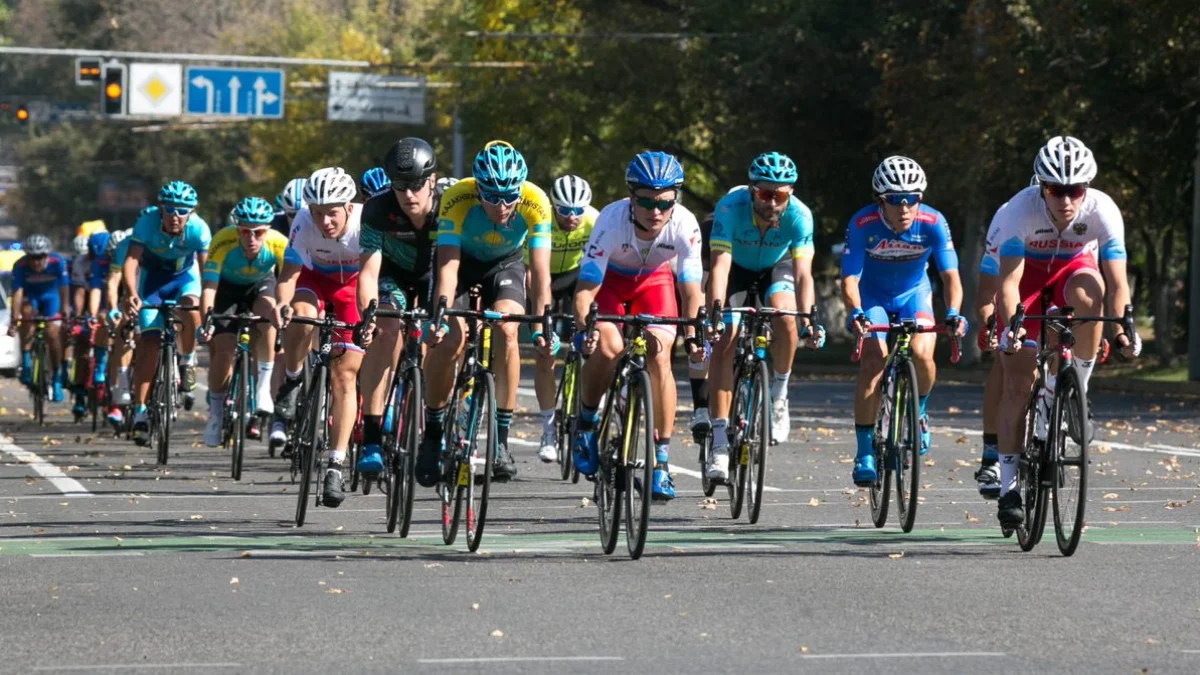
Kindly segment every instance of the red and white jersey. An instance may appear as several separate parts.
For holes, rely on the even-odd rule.
[[[637,230],[632,217],[630,200],[626,198],[607,205],[597,217],[585,249],[580,269],[580,280],[598,284],[602,282],[607,272],[637,279],[645,278],[675,261],[678,280],[684,283],[701,282],[703,273],[701,254],[702,241],[700,227],[694,214],[680,203],[673,207],[670,219],[654,239],[646,240],[637,237]]]
[[[362,205],[352,203],[348,205],[349,213],[347,224],[343,234],[337,239],[326,238],[313,221],[311,213],[307,207],[300,209],[293,220],[288,245],[285,251],[285,261],[300,264],[305,268],[336,279],[344,283],[355,279],[359,271],[360,251],[359,241],[361,225]]]
[[[989,230],[987,256],[1006,257],[1025,257],[1026,264],[1044,265],[1047,269],[1081,257],[1089,257],[1093,260],[1124,260],[1127,256],[1124,241],[1124,223],[1119,209],[1110,197],[1101,191],[1088,188],[1075,218],[1061,231],[1053,224],[1038,186],[1031,186],[1022,190],[996,212]]]

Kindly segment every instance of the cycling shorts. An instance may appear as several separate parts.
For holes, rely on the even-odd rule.
[[[27,296],[27,302],[31,305],[34,315],[46,317],[58,315],[62,308],[59,290],[56,286],[37,294]]]
[[[523,308],[526,304],[526,292],[525,285],[526,269],[522,259],[521,250],[518,249],[500,259],[485,262],[474,259],[464,253],[461,258],[457,288],[458,292],[454,305],[457,309],[465,309],[469,307],[469,289],[478,284],[481,288],[481,306],[486,309],[493,308],[496,302],[503,300],[511,300]]]
[[[428,305],[428,297],[430,293],[431,276],[429,272],[419,277],[384,256],[381,261],[378,279],[378,294],[380,305],[388,305],[394,309],[402,311],[411,307],[424,307]]]
[[[213,304],[213,314],[239,314],[252,312],[254,304],[259,297],[267,296],[273,298],[275,293],[276,279],[272,273],[252,284],[234,284],[222,279],[218,284]],[[215,322],[213,329],[214,334],[235,333],[236,325],[232,322]]]
[[[143,304],[161,304],[165,301],[174,301],[178,304],[185,297],[199,298],[201,288],[200,277],[197,264],[193,263],[190,267],[180,272],[173,272],[158,270],[142,270],[139,291]],[[139,330],[143,333],[162,330],[162,321],[157,310],[143,310],[139,312],[138,324]]]
[[[623,315],[647,314],[671,317],[678,317],[678,307],[676,299],[674,277],[668,266],[664,265],[647,276],[640,278],[630,277],[616,273],[610,269],[604,278],[596,297],[599,313]],[[648,327],[665,337],[667,347],[673,343],[676,333],[676,325],[655,325]]]
[[[576,284],[579,276],[579,266],[568,271],[558,274],[551,274],[551,280],[550,287],[553,305],[558,307],[561,302],[569,308],[567,311],[573,311],[573,304],[572,300],[574,296]]]
[[[731,264],[727,285],[725,303],[727,307],[751,306],[752,302],[748,296],[751,289],[756,288],[761,292],[757,302],[758,306],[770,306],[769,297],[778,293],[786,293],[794,296],[795,290],[794,263],[790,256],[786,256],[774,266],[760,271],[755,271],[744,268],[735,263]],[[735,328],[740,324],[742,314],[724,314],[723,323],[727,326]]]
[[[305,294],[310,296],[319,313],[334,317],[338,321],[349,324],[357,324],[361,319],[357,304],[356,290],[357,286],[356,279],[351,279],[349,283],[320,273],[305,267],[301,269],[296,288],[296,295]],[[362,349],[353,342],[352,328],[334,330],[333,347],[363,353]]]
[[[1072,276],[1083,270],[1094,270],[1099,274],[1099,269],[1095,258],[1090,253],[1061,261],[1056,260],[1048,265],[1043,262],[1026,259],[1023,270],[1019,290],[1027,314],[1045,314],[1049,308],[1043,308],[1040,299],[1042,289],[1050,290],[1051,305],[1060,309],[1068,304],[1065,298],[1065,286]],[[1026,337],[1023,344],[1024,348],[1037,348],[1042,321],[1027,320],[1023,322]],[[1003,344],[1007,346],[1007,340],[1002,340]]]
[[[915,319],[918,325],[932,326],[936,323],[932,303],[932,288],[926,283],[898,295],[888,296],[877,294],[866,288],[861,288],[861,303],[870,323],[874,325],[886,325],[890,323],[890,316],[895,315],[898,320]],[[875,332],[870,336],[884,340],[888,335],[883,332]]]

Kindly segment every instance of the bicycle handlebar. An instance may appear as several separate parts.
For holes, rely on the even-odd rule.
[[[922,325],[909,320],[887,324],[865,324],[862,332],[857,338],[855,347],[851,355],[851,362],[857,362],[861,359],[862,347],[867,334],[876,332],[916,334],[929,333],[945,335],[951,337],[951,364],[958,364],[961,358],[961,344],[962,338],[957,333],[953,324],[957,323],[955,318],[945,319],[941,325]]]
[[[1064,307],[1061,314],[1027,315],[1024,303],[1018,303],[1014,314],[1009,324],[1009,331],[1012,335],[1017,336],[1025,320],[1045,321],[1058,324],[1062,329],[1066,329],[1075,324],[1088,322],[1111,323],[1120,324],[1127,338],[1132,342],[1136,333],[1132,304],[1127,304],[1121,317],[1095,316],[1075,316],[1072,307]]]

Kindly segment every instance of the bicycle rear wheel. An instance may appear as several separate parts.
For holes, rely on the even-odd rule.
[[[576,419],[578,398],[576,377],[578,365],[575,353],[573,353],[568,356],[564,367],[563,376],[556,399],[556,447],[561,479],[565,481],[571,478],[573,466],[571,448],[572,430],[572,420]]]
[[[227,404],[233,405],[233,424],[230,430],[231,436],[232,462],[231,473],[233,480],[240,481],[242,472],[246,431],[246,425],[249,419],[248,414],[248,393],[251,387],[248,369],[248,359],[244,351],[235,358],[232,387],[230,389],[235,398]]]
[[[615,550],[622,516],[623,492],[628,488],[626,468],[621,464],[621,430],[623,422],[617,408],[613,403],[615,398],[611,390],[605,397],[598,428],[596,428],[598,452],[598,465],[595,477],[595,498],[599,519],[599,527],[602,550],[606,554],[610,554]]]
[[[310,491],[316,481],[321,481],[321,476],[314,476],[316,466],[319,462],[320,438],[326,423],[324,406],[326,391],[325,387],[327,374],[325,368],[320,367],[312,381],[316,388],[310,390],[313,394],[313,398],[308,404],[305,416],[301,420],[298,426],[297,445],[293,452],[299,455],[300,469],[300,479],[295,519],[297,526],[304,526]]]
[[[1048,472],[1052,480],[1055,534],[1059,550],[1065,556],[1072,556],[1078,545],[1085,519],[1088,460],[1088,441],[1085,428],[1088,417],[1087,400],[1075,368],[1068,366],[1058,376],[1052,420],[1049,430]],[[1072,426],[1079,431],[1080,443],[1075,443],[1069,430]]]
[[[895,390],[895,375],[893,369],[886,369],[883,380],[881,384],[872,445],[877,475],[876,481],[868,488],[869,500],[871,510],[872,522],[876,528],[881,528],[886,524],[890,503],[892,474],[888,469],[890,449],[894,444],[892,434],[893,417],[896,413],[895,401],[891,393]]]
[[[891,461],[896,480],[895,485],[899,518],[902,530],[907,533],[913,529],[918,505],[920,459],[919,404],[915,366],[911,361],[905,360],[904,367],[898,368],[896,384],[896,410],[898,414],[895,446]]]
[[[749,407],[751,403],[751,381],[737,381],[734,387],[734,393],[729,424],[727,428],[730,453],[729,471],[726,484],[730,503],[730,514],[732,519],[736,520],[740,517],[744,504],[746,477],[746,470],[740,459],[743,440],[750,432],[749,425]],[[736,448],[737,454],[733,452]]]
[[[466,536],[469,551],[475,552],[481,543],[486,521],[493,463],[498,450],[498,433],[497,429],[494,374],[485,371],[476,376],[468,429],[466,436],[468,440],[470,475],[464,490],[460,483],[459,497],[465,494],[467,503],[466,518]]]
[[[389,477],[389,490],[388,533],[394,532],[398,526],[402,538],[407,536],[411,522],[413,501],[415,492],[415,467],[413,463],[421,437],[423,386],[421,371],[416,368],[409,368],[403,376],[400,400],[393,406],[393,418],[398,426],[390,438],[389,458],[391,462]]]
[[[1045,444],[1037,438],[1035,433],[1037,400],[1034,394],[1028,404],[1025,419],[1025,444],[1019,460],[1018,475],[1018,485],[1022,495],[1024,518],[1022,524],[1015,529],[1019,546],[1025,552],[1031,551],[1040,541],[1045,523],[1046,505],[1045,500],[1048,495],[1043,492],[1040,479],[1045,455]],[[1036,393],[1041,387],[1040,382],[1033,387]]]
[[[32,367],[33,374],[31,378],[34,387],[33,392],[34,413],[35,421],[39,426],[44,425],[45,411],[45,399],[48,379],[46,373],[49,363],[44,354],[45,350],[40,344],[34,352],[34,359]]]
[[[746,433],[742,440],[739,463],[744,464],[746,476],[746,506],[749,523],[754,524],[758,522],[762,501],[767,455],[770,442],[770,394],[767,363],[760,360],[751,386],[750,413]]]
[[[445,451],[442,457],[442,476],[437,489],[441,500],[443,542],[447,545],[453,545],[456,539],[462,510],[461,488],[460,484],[470,480],[469,458],[465,464],[460,449],[461,432],[458,427],[457,421],[464,397],[461,391],[456,387],[452,394],[451,402],[446,413],[446,426]]]
[[[625,505],[626,540],[631,559],[638,559],[642,555],[645,545],[652,494],[652,478],[655,459],[652,393],[648,374],[643,370],[635,370],[630,375],[628,386],[628,409],[624,426],[623,441],[627,449],[624,464],[627,469],[627,474],[635,478],[627,484],[625,492]]]

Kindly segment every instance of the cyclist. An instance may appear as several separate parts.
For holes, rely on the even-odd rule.
[[[888,324],[891,313],[902,319],[912,319],[923,325],[933,325],[932,289],[926,270],[928,261],[932,256],[942,280],[947,320],[955,320],[957,335],[965,335],[969,322],[959,314],[962,296],[957,256],[945,216],[923,202],[927,181],[924,171],[912,158],[891,155],[877,166],[872,181],[876,201],[855,213],[849,220],[841,264],[843,298],[848,315],[847,330],[858,337],[867,324]],[[857,486],[869,486],[878,479],[873,450],[875,415],[878,407],[879,387],[888,351],[884,333],[876,333],[864,342],[855,398],[855,419],[857,450],[852,479]],[[931,445],[926,405],[937,374],[933,358],[936,334],[916,334],[911,341],[913,361],[917,371],[921,454],[925,454]]]
[[[364,203],[369,199],[387,193],[390,187],[391,182],[383,167],[372,167],[363,173],[360,179],[360,198]]]
[[[236,224],[222,229],[212,238],[202,276],[201,316],[207,316],[210,309],[215,314],[236,314],[252,312],[261,317],[275,317],[276,278],[282,269],[287,238],[270,228],[274,213],[269,203],[260,197],[246,197],[235,206],[233,213]],[[220,446],[224,411],[235,351],[236,327],[232,322],[216,323],[200,337],[211,344],[208,383],[210,398],[209,419],[204,431],[204,443],[210,447]],[[257,359],[256,412],[260,415],[273,413],[270,386],[274,362],[274,327],[268,323],[255,326],[255,354]]]
[[[70,316],[81,317],[85,314],[87,278],[91,263],[87,243],[91,227],[85,228],[81,227],[77,232],[81,232],[72,240],[72,257],[68,260],[70,288],[69,292],[70,306]],[[78,390],[74,385],[74,365],[77,353],[85,360],[87,356],[82,354],[86,348],[82,339],[86,334],[86,330],[74,330],[64,346],[64,357],[61,368],[62,380],[71,382],[70,389],[77,394]]]
[[[625,179],[630,196],[609,204],[600,212],[585,251],[575,298],[576,325],[583,329],[593,301],[607,314],[649,314],[672,317],[679,315],[670,260],[676,260],[686,316],[695,316],[703,303],[700,225],[691,211],[679,203],[684,177],[683,168],[674,156],[661,151],[646,151],[635,156],[626,169]],[[591,354],[580,371],[580,414],[572,451],[577,468],[583,475],[592,476],[598,465],[597,430],[600,400],[611,382],[616,363],[624,348],[619,327],[601,322],[592,335],[577,337],[583,352]],[[675,494],[667,460],[676,407],[676,388],[670,365],[670,352],[675,340],[676,326],[654,325],[649,328],[658,337],[648,343],[648,368],[653,392],[655,440],[655,465],[652,482],[652,499],[668,502]],[[694,326],[685,328],[687,352],[692,363],[706,358],[701,336],[693,334]]]
[[[68,298],[69,279],[67,262],[59,255],[51,251],[51,241],[40,233],[27,236],[24,245],[25,255],[14,263],[12,274],[12,291],[11,306],[23,318],[58,316],[69,311]],[[63,341],[61,333],[61,319],[47,323],[45,332],[50,364],[44,364],[52,375],[52,400],[58,402],[63,400],[61,365],[63,358]],[[35,325],[28,320],[20,325],[20,338],[22,353],[20,380],[25,385],[31,385],[32,356],[31,351]],[[8,335],[17,335],[17,324],[9,322]]]
[[[87,409],[87,365],[89,344],[89,331],[98,331],[94,339],[95,351],[95,369],[92,380],[98,384],[106,380],[108,335],[97,321],[101,307],[101,295],[96,280],[98,275],[108,276],[109,260],[103,254],[110,236],[107,231],[103,230],[84,237],[87,251],[85,256],[75,258],[86,260],[87,268],[83,276],[83,287],[79,290],[82,300],[74,315],[90,317],[88,325],[80,329],[74,342],[75,366],[72,381],[75,400],[72,412],[77,417],[85,416]]]
[[[112,390],[112,404],[106,415],[107,421],[119,430],[124,426],[125,418],[121,407],[131,405],[129,369],[132,362],[133,352],[120,337],[122,327],[128,323],[122,312],[118,309],[121,305],[122,293],[121,282],[123,266],[131,239],[132,229],[113,231],[104,251],[109,261],[107,276],[103,282],[103,294],[108,308],[108,333],[114,337],[112,353],[109,363],[108,380],[117,382]]]
[[[359,269],[359,243],[362,206],[353,202],[357,189],[354,179],[338,166],[315,171],[306,182],[303,195],[307,206],[297,212],[276,292],[276,327],[285,328],[285,379],[277,395],[276,422],[285,423],[294,418],[304,362],[312,346],[314,326],[286,323],[291,314],[315,319],[321,312],[342,322],[357,324],[360,320],[355,294]],[[333,344],[337,358],[333,359],[330,371],[332,424],[327,468],[324,477],[323,504],[336,509],[344,500],[342,472],[357,414],[356,381],[364,350],[353,342],[350,330],[338,330]]]
[[[406,307],[426,304],[437,228],[436,159],[433,148],[420,138],[404,138],[392,145],[385,157],[383,169],[388,186],[384,193],[368,200],[363,210],[360,244],[361,248],[357,299],[360,312],[374,299],[385,307],[404,311]],[[376,322],[378,330],[364,360],[360,381],[363,395],[363,452],[357,463],[357,470],[365,475],[376,475],[384,469],[381,451],[384,404],[402,345],[399,320],[379,317]]]
[[[993,220],[999,257],[998,301],[1000,317],[1013,317],[1018,303],[1024,303],[1029,313],[1041,313],[1039,297],[1044,288],[1051,291],[1055,307],[1071,306],[1081,315],[1099,315],[1107,298],[1107,316],[1120,316],[1131,298],[1127,278],[1123,220],[1119,209],[1108,195],[1089,186],[1098,171],[1092,152],[1077,137],[1055,136],[1039,150],[1033,166],[1040,185],[1026,187],[998,210]],[[1025,321],[1018,336],[1009,328],[1001,334],[1002,363],[1004,382],[999,414],[1000,492],[997,517],[1004,527],[1015,527],[1023,522],[1022,502],[1017,481],[1019,456],[1023,443],[1025,410],[1035,375],[1038,322]],[[1085,393],[1095,362],[1102,332],[1099,323],[1085,323],[1074,327],[1074,362]],[[1117,344],[1127,358],[1135,358],[1142,348],[1139,336],[1116,335]],[[1056,378],[1049,374],[1038,400],[1045,414],[1052,405]],[[1077,439],[1094,435],[1091,421],[1074,422],[1070,433]],[[1034,432],[1044,435],[1044,428]]]
[[[133,372],[134,440],[140,445],[147,445],[149,432],[145,403],[159,364],[159,333],[163,328],[161,318],[156,310],[139,311],[142,304],[157,304],[171,300],[186,308],[195,309],[200,293],[199,269],[203,266],[211,239],[210,226],[195,212],[198,201],[197,193],[191,185],[182,181],[171,181],[160,189],[157,206],[144,210],[135,223],[122,269],[122,279],[126,295],[126,311],[131,320],[136,312],[141,332],[137,346],[139,356]],[[195,387],[195,347],[198,318],[193,311],[180,311],[182,330],[178,334],[184,404],[189,410]]]
[[[288,181],[276,198],[276,203],[280,211],[274,218],[271,225],[272,229],[279,232],[285,236],[289,236],[291,227],[297,212],[305,206],[303,192],[306,180],[305,178],[295,178]]]
[[[553,206],[551,236],[550,280],[552,301],[556,309],[561,305],[573,311],[573,298],[584,246],[587,242],[599,212],[591,206],[592,192],[589,183],[579,176],[565,175],[556,179],[552,187],[551,200]],[[555,428],[555,401],[556,387],[554,370],[555,357],[540,354],[535,361],[535,389],[542,421],[542,433],[538,457],[544,462],[554,462],[558,456]],[[541,308],[532,307],[531,311],[540,312]],[[530,285],[529,296],[535,295]]]
[[[471,176],[446,189],[439,207],[435,290],[431,298],[450,297],[457,307],[465,308],[469,289],[476,284],[482,286],[482,307],[496,311],[520,314],[526,305],[525,274],[521,248],[528,245],[533,273],[534,308],[549,304],[550,201],[540,188],[527,180],[528,169],[522,155],[506,141],[491,141],[475,156]],[[427,331],[428,354],[425,360],[426,386],[426,426],[418,454],[416,478],[423,487],[433,487],[439,476],[438,464],[444,441],[444,420],[457,365],[466,343],[465,321],[456,319]],[[493,467],[493,479],[505,482],[518,474],[507,444],[519,380],[518,323],[504,322],[496,330],[492,368],[496,374],[498,447]],[[557,336],[551,336],[549,342],[539,334],[533,335],[538,350],[549,354],[558,350]]]
[[[813,242],[813,221],[810,209],[794,195],[794,185],[798,177],[795,163],[784,154],[769,152],[755,157],[749,168],[750,186],[727,193],[716,205],[711,238],[712,259],[709,288],[714,299],[721,298],[730,306],[742,306],[755,301],[747,296],[750,286],[757,285],[763,305],[785,310],[809,309],[815,301],[815,287],[812,274]],[[732,314],[724,320],[730,328],[715,345],[710,372],[714,388],[711,465],[705,469],[710,480],[728,479],[728,419],[734,385],[733,358],[740,315]],[[796,319],[789,316],[772,319],[775,338],[771,346],[773,365],[771,388],[772,405],[771,436],[776,442],[786,442],[790,424],[787,387],[798,339]],[[811,319],[801,319],[807,346],[817,348],[823,338],[823,329],[811,330]]]
[[[696,442],[700,443],[703,437],[711,432],[712,424],[709,408],[709,370],[710,364],[708,360],[698,363],[692,362],[689,358],[688,363],[689,388],[692,396],[693,410],[689,423],[689,428]],[[711,253],[710,245],[714,214],[710,212],[703,218],[699,220],[702,241],[701,254],[703,274],[702,279],[702,286],[708,293],[710,275]],[[730,193],[739,188],[733,188]],[[679,301],[677,290],[677,302]]]

